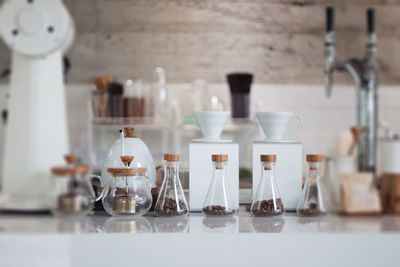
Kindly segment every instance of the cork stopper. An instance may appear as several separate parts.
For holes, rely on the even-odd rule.
[[[260,158],[261,162],[276,162],[277,158],[278,157],[274,154],[271,154],[267,155],[261,155]]]
[[[56,167],[51,168],[52,175],[53,174],[57,176],[75,175],[78,174],[85,174],[90,170],[90,166],[88,165],[78,165],[74,166]]]
[[[119,176],[133,176],[137,174],[145,173],[147,172],[147,168],[108,168],[107,171],[108,172],[114,176],[116,177]]]
[[[59,166],[51,168],[52,175],[53,174],[57,176],[62,176],[71,175],[71,176],[79,174],[83,174],[87,173],[90,169],[90,165],[76,165],[77,159],[78,161],[78,156],[74,154],[68,154],[64,156],[65,161],[67,162],[67,166]]]
[[[133,161],[134,157],[135,156],[120,156],[121,161],[123,162],[124,166],[129,166],[132,161]]]
[[[178,154],[170,154],[166,153],[165,155],[164,153],[164,160],[174,162],[179,162],[180,160],[180,155]]]
[[[227,162],[228,160],[228,155],[226,154],[216,154],[212,155],[212,161],[217,162]]]
[[[353,126],[355,127],[351,127],[351,131],[354,141],[356,142],[360,140],[360,137],[362,132],[362,128],[359,126]]]
[[[134,128],[132,127],[125,127],[124,130],[125,138],[135,138],[134,134],[133,136]]]
[[[75,154],[66,154],[64,157],[64,158],[67,163],[67,164],[71,165],[75,163],[76,163],[76,162],[78,158],[79,157]]]
[[[307,162],[321,162],[323,159],[323,155],[315,154],[308,154],[306,157]]]

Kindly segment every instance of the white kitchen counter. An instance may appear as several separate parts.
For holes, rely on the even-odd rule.
[[[315,218],[297,217],[293,212],[278,218],[252,218],[248,212],[241,210],[240,215],[232,218],[207,218],[199,213],[194,213],[185,218],[162,218],[148,216],[132,219],[110,217],[103,213],[95,214],[79,220],[69,220],[56,218],[46,215],[0,215],[0,266],[117,266],[121,264],[129,264],[124,266],[180,266],[354,266],[400,266],[400,258],[396,258],[400,245],[400,216],[364,217],[348,217],[330,216]]]

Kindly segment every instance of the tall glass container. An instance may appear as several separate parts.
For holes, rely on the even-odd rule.
[[[307,161],[309,168],[306,182],[303,188],[302,195],[300,200],[298,204],[297,211],[298,215],[303,216],[313,216],[322,215],[326,213],[326,211],[321,190],[320,177],[321,163],[323,159],[322,155],[309,154],[307,157]]]
[[[164,172],[164,177],[158,198],[155,207],[155,213],[159,216],[180,216],[188,214],[188,207],[186,199],[180,182],[179,175],[179,167],[180,155],[176,154],[164,154],[165,165]]]
[[[143,95],[142,81],[139,79],[135,80],[129,79],[125,81],[124,88],[124,101],[123,106],[124,112],[124,116],[132,118],[144,117],[145,113],[145,99]]]
[[[226,166],[227,168],[228,155],[224,154],[219,154],[215,155],[212,155],[213,167],[213,175],[211,184],[209,188],[208,192],[203,209],[203,213],[208,216],[233,216],[236,212],[235,207],[234,198],[227,183],[227,175]]]
[[[252,203],[251,210],[252,215],[257,217],[260,216],[273,216],[280,215],[284,214],[284,208],[283,204],[277,184],[275,178],[275,168],[277,159],[276,155],[260,155],[261,163],[261,180],[260,180],[256,196]]]
[[[153,97],[153,115],[157,120],[164,119],[167,114],[168,109],[167,102],[167,92],[166,73],[164,69],[160,67],[154,68],[153,75],[152,91]]]

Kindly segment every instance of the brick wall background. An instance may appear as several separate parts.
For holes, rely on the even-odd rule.
[[[153,67],[162,66],[167,70],[169,82],[189,82],[197,78],[204,78],[212,82],[225,82],[225,73],[233,71],[248,71],[255,74],[255,83],[323,84],[323,52],[325,17],[324,8],[328,5],[336,6],[336,21],[337,55],[342,58],[363,56],[365,51],[366,29],[365,9],[371,6],[376,8],[380,78],[380,82],[386,84],[396,84],[400,82],[400,0],[234,0],[65,0],[67,5],[76,22],[77,34],[73,47],[68,53],[72,62],[72,70],[69,76],[69,81],[75,83],[83,83],[91,81],[93,77],[107,73],[114,73],[118,78],[137,77],[148,78]],[[1,42],[0,47],[0,71],[10,63],[10,54]],[[343,73],[336,77],[339,83],[352,83]]]

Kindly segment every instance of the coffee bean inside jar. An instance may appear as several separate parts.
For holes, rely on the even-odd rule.
[[[213,206],[207,206],[203,208],[203,212],[208,216],[230,216],[235,214],[235,210],[231,209],[221,206],[215,205],[211,205]]]
[[[274,201],[274,199],[264,200],[260,201],[256,201],[252,206],[251,209],[251,213],[255,216],[276,216],[284,214],[284,210],[283,203],[280,197]]]
[[[274,154],[267,155],[260,155],[261,167],[261,177],[255,197],[250,210],[253,216],[257,217],[276,216],[284,214],[284,207],[275,177],[275,169],[277,160],[277,156]]]
[[[231,191],[231,186],[228,186],[231,180],[227,173],[228,163],[228,154],[215,154],[211,156],[213,167],[213,174],[210,186],[203,207],[203,213],[208,216],[231,216],[236,214],[237,205],[235,202],[235,198]]]
[[[155,207],[155,213],[159,216],[180,216],[184,215],[188,213],[188,209],[186,204],[184,201],[171,198],[166,198],[164,199],[166,200],[157,202],[156,206]]]
[[[165,166],[164,178],[162,184],[158,198],[155,207],[155,214],[159,216],[182,216],[188,214],[188,207],[184,193],[180,182],[179,175],[179,166],[180,154],[164,154]]]

